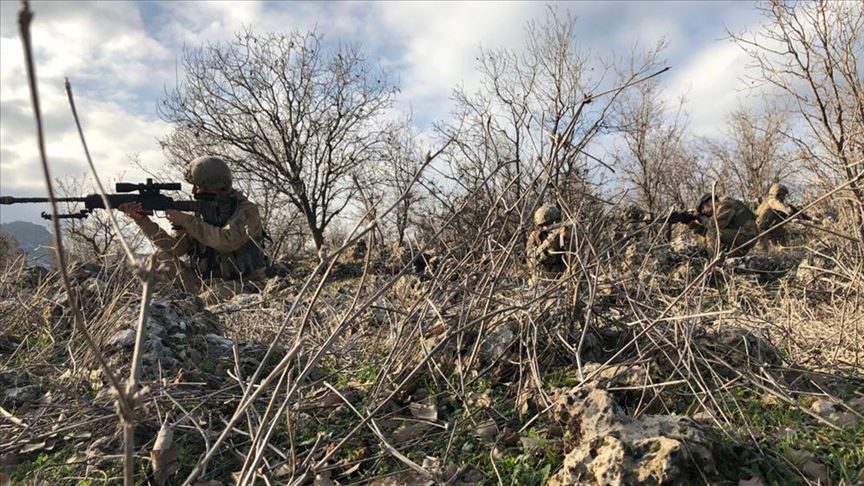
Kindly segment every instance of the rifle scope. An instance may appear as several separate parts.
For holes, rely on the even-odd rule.
[[[181,183],[154,183],[152,178],[148,178],[146,183],[135,183],[117,182],[115,188],[116,192],[121,193],[125,193],[138,191],[142,193],[155,193],[162,190],[181,190]]]

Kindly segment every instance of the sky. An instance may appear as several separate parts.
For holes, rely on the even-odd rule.
[[[747,97],[743,79],[747,58],[726,36],[725,30],[755,29],[760,19],[751,2],[577,2],[554,4],[535,2],[222,2],[32,2],[34,17],[32,29],[49,160],[55,178],[80,177],[87,173],[87,164],[63,88],[64,78],[70,79],[89,148],[101,177],[140,180],[147,175],[131,161],[158,168],[164,161],[159,142],[171,129],[156,112],[166,90],[174,87],[181,76],[178,60],[184,48],[228,39],[245,25],[260,33],[316,29],[327,41],[360,43],[368,58],[393,73],[400,87],[397,109],[412,112],[420,130],[427,130],[434,121],[448,119],[451,107],[450,98],[454,86],[472,87],[479,79],[474,63],[481,48],[521,48],[526,21],[544,18],[547,7],[570,12],[578,16],[579,43],[599,56],[626,55],[634,45],[651,46],[664,37],[670,44],[664,55],[672,69],[663,76],[666,97],[687,96],[692,133],[707,136],[720,131],[725,116]],[[18,2],[0,1],[0,196],[43,196],[45,192],[17,22]],[[42,205],[0,206],[0,222],[23,220],[37,222]]]

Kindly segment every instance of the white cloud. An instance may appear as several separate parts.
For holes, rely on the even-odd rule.
[[[741,90],[748,88],[744,78],[748,60],[746,54],[736,45],[728,41],[715,41],[694,55],[691,60],[680,69],[675,71],[666,91],[667,96],[672,100],[686,95],[688,111],[690,115],[690,128],[695,135],[716,135],[718,130],[723,124],[725,116],[739,104],[743,98]]]
[[[475,66],[480,47],[514,47],[521,45],[524,25],[527,20],[542,13],[545,6],[539,3],[510,2],[492,3],[448,3],[446,8],[436,2],[405,2],[400,3],[377,5],[381,22],[393,32],[393,42],[399,43],[400,51],[399,56],[391,61],[400,69],[403,99],[411,103],[416,111],[430,118],[444,118],[449,112],[449,103],[445,103],[453,88],[464,83],[468,87],[475,85],[479,78]]]
[[[42,112],[45,123],[46,149],[54,178],[87,173],[86,162],[63,87],[64,76],[70,77],[76,96],[76,102],[93,159],[103,178],[109,178],[122,171],[133,178],[144,174],[129,166],[129,155],[139,154],[143,160],[159,158],[160,154],[157,138],[166,132],[166,127],[151,114],[135,113],[130,106],[139,98],[139,89],[166,78],[165,61],[171,57],[170,51],[147,35],[137,10],[126,5],[109,3],[90,4],[83,8],[38,3],[33,5],[35,15],[32,30]],[[24,69],[23,52],[16,27],[9,25],[9,18],[16,15],[4,5],[0,54],[3,60],[0,70],[0,112],[2,119],[0,126],[0,192],[21,194],[22,190],[44,192],[28,84]],[[4,220],[18,212],[6,208],[0,216]]]
[[[138,153],[149,166],[158,166],[163,158],[156,140],[170,128],[158,120],[156,109],[163,85],[174,86],[176,62],[184,46],[196,46],[208,41],[227,40],[244,25],[259,32],[317,28],[330,41],[361,42],[371,62],[379,62],[398,76],[401,87],[400,108],[412,107],[418,120],[442,119],[449,116],[451,89],[464,83],[469,90],[479,81],[475,63],[480,46],[519,48],[523,44],[526,20],[544,17],[546,5],[538,2],[385,2],[193,2],[137,3],[111,2],[75,3],[67,2],[33,3],[34,17],[33,31],[50,155],[57,163],[56,176],[84,173],[86,166],[62,87],[64,75],[71,78],[88,140],[96,163],[107,178],[125,168],[128,177],[144,176],[128,168],[127,156]],[[666,34],[672,43],[669,55],[676,57],[674,76],[668,79],[670,97],[688,91],[694,129],[710,132],[741,95],[735,90],[745,62],[733,44],[715,41],[723,33],[715,17],[738,6],[730,4],[690,7],[674,4],[578,2],[557,7],[563,12],[570,8],[579,15],[577,36],[584,46],[602,54],[629,48],[637,38],[644,47]],[[35,135],[17,28],[17,2],[0,2],[0,145],[0,193],[41,187],[35,145]]]

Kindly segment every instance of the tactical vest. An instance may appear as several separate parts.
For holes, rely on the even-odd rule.
[[[771,205],[772,200],[767,201],[762,203],[757,210],[757,214],[756,223],[759,230],[762,231],[768,230],[782,221],[792,215],[774,208]],[[796,210],[791,207],[793,215]]]
[[[566,237],[566,233],[562,225],[555,225],[539,231],[534,235],[535,241],[531,244],[535,248],[551,237],[556,240],[553,244],[542,253],[533,255],[534,263],[541,270],[552,273],[560,273],[566,271],[566,264],[564,258],[564,252],[569,246],[569,241],[565,241]]]
[[[729,225],[729,229],[742,229],[751,222],[755,222],[755,215],[749,207],[739,202],[735,202],[735,213]]]
[[[220,253],[216,249],[209,247],[198,241],[194,241],[189,255],[193,265],[202,278],[218,278],[231,280],[250,277],[256,272],[266,267],[266,258],[263,251],[264,235],[263,231],[258,235],[253,235],[238,249],[229,253]],[[213,214],[201,215],[202,219],[209,224],[219,227],[224,227],[236,211],[241,201],[238,197],[236,192],[232,192],[228,197],[218,201],[218,210]]]

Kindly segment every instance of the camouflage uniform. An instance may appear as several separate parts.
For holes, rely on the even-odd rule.
[[[648,229],[653,218],[651,214],[646,212],[641,208],[634,204],[630,204],[614,217],[613,235],[614,241],[619,249],[625,247],[634,240],[640,240],[649,236]]]
[[[219,208],[217,214],[207,215],[181,213],[181,218],[173,232],[169,234],[148,218],[137,220],[137,224],[157,249],[155,256],[161,273],[175,285],[191,293],[199,294],[208,305],[227,299],[240,292],[256,289],[264,276],[266,261],[261,245],[264,234],[258,207],[238,191],[229,189],[215,199]],[[187,173],[187,180],[194,184],[201,184],[201,178]],[[199,158],[192,162],[191,166],[205,158]],[[188,257],[188,262],[180,260],[183,256]]]
[[[547,205],[538,209],[533,216],[536,227],[529,236],[526,248],[526,255],[532,282],[533,284],[542,279],[557,279],[565,272],[568,266],[565,256],[572,246],[572,230],[569,226],[557,224],[561,217],[560,209],[553,205]]]
[[[785,199],[789,192],[785,185],[775,184],[769,189],[768,198],[760,204],[756,212],[756,223],[760,232],[766,231],[772,228],[787,218],[794,215],[798,212],[796,208],[785,203]],[[782,226],[773,230],[760,238],[760,245],[763,250],[767,250],[771,243],[784,245],[787,241],[787,234],[785,226]]]
[[[727,252],[749,241],[749,243],[733,252],[729,253],[729,257],[742,256],[748,253],[756,241],[750,241],[758,235],[758,230],[753,212],[741,201],[728,197],[722,197],[716,203],[712,216],[707,216],[701,213],[701,208],[711,200],[710,195],[705,195],[697,208],[698,218],[694,225],[697,230],[704,234],[706,247],[711,254],[717,249],[719,241],[719,249]]]

